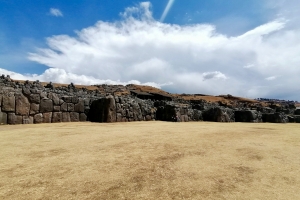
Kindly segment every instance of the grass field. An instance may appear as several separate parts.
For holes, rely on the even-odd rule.
[[[0,199],[139,199],[271,199],[300,199],[300,124],[209,123],[205,122],[182,123],[154,122],[139,122],[104,124],[88,123],[68,123],[28,125],[0,126]]]

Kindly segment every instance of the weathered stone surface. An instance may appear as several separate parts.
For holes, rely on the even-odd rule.
[[[204,121],[221,122],[233,122],[234,120],[230,117],[232,114],[233,113],[231,109],[231,112],[230,109],[223,109],[219,107],[215,107],[207,110],[203,111],[203,119]]]
[[[47,99],[47,92],[41,92],[40,94],[40,98],[42,99],[44,99],[42,98]]]
[[[188,116],[186,115],[181,115],[181,122],[188,122],[189,120],[188,121]]]
[[[108,112],[107,117],[107,122],[116,122],[116,107],[114,97],[111,95],[110,95],[106,97],[107,103]]]
[[[76,105],[75,103],[74,111],[77,112],[83,113],[84,111],[84,106],[85,108],[84,104],[84,100],[79,100],[79,101]]]
[[[71,122],[78,122],[79,120],[79,113],[75,112],[70,112],[70,116]]]
[[[7,114],[4,112],[0,112],[0,124],[2,125],[3,124],[7,124]]]
[[[147,121],[151,121],[152,119],[150,115],[146,115],[145,120]]]
[[[79,100],[79,98],[75,96],[72,96],[72,101],[70,101],[74,104],[77,104]]]
[[[54,106],[53,109],[54,112],[59,112],[61,107],[59,106]]]
[[[295,122],[295,117],[293,116],[288,116],[288,122],[293,123]]]
[[[8,113],[7,122],[9,124],[15,124],[15,113]]]
[[[162,102],[162,104],[157,105],[156,119],[163,121],[174,121],[174,119],[177,115],[179,118],[180,112],[181,111],[177,111],[175,106],[173,105],[169,105]],[[147,114],[149,115],[146,115],[146,121],[150,121],[151,119],[151,115]]]
[[[300,115],[295,115],[294,117],[294,121],[297,123],[300,123]]]
[[[2,104],[3,95],[0,94],[0,106],[1,108]]]
[[[262,122],[262,118],[261,113],[255,110],[244,110],[240,111],[235,111],[235,121],[238,122]]]
[[[39,104],[31,103],[30,106],[30,115],[39,113]]]
[[[85,98],[84,101],[84,105],[86,106],[90,106],[90,99],[89,98]]]
[[[74,111],[74,104],[72,103],[68,103],[67,106],[67,110],[70,112]]]
[[[62,112],[53,112],[52,115],[52,123],[55,123],[62,122]]]
[[[59,99],[59,105],[62,105],[64,102],[62,99]]]
[[[8,113],[8,121],[7,119],[8,124],[13,124],[11,125],[18,124],[22,124],[23,120],[23,117],[18,115],[15,115],[15,113]]]
[[[202,112],[200,110],[192,109],[192,114],[191,115],[192,119],[190,120],[195,121],[202,121],[203,120],[202,116]]]
[[[29,114],[30,108],[30,104],[27,98],[27,96],[26,98],[23,94],[19,94],[15,96],[16,106],[16,115],[24,115],[28,116]]]
[[[64,96],[63,95],[62,100],[67,103],[72,103],[72,97],[70,96]]]
[[[43,113],[43,123],[51,123],[52,121],[52,112],[46,112],[48,113]]]
[[[87,117],[85,113],[80,113],[79,117],[79,121],[86,121],[87,119]]]
[[[36,124],[40,123],[43,123],[43,114],[41,113],[37,113],[39,114],[34,115],[34,123],[38,123]]]
[[[29,99],[30,102],[33,103],[39,104],[40,102],[40,94],[30,94]]]
[[[61,109],[60,107],[61,111],[67,112],[65,111],[68,111],[68,103],[65,103],[65,102],[61,105]]]
[[[262,118],[263,122],[279,123],[286,123],[288,122],[288,118],[285,114],[281,113],[277,113],[279,112],[275,113],[267,114],[262,114]]]
[[[50,99],[45,99],[45,98],[41,100],[40,107],[40,111],[41,113],[52,112],[53,110],[53,101]]]
[[[22,90],[23,94],[27,96],[29,96],[31,93],[30,88],[26,87],[23,87]]]
[[[116,109],[115,102],[112,96],[108,96],[108,97],[93,101],[91,105],[90,111],[89,111],[88,115],[88,119],[93,122],[116,122]]]
[[[299,107],[295,109],[294,114],[295,115],[300,115],[300,108]]]
[[[70,122],[71,121],[70,117],[70,113],[68,112],[63,112],[62,115],[62,122]]]
[[[121,113],[117,113],[117,120],[115,121],[119,122],[122,122],[122,114]]]
[[[3,100],[2,111],[9,112],[14,112],[15,110],[15,96],[13,95],[5,95],[4,97],[3,95]]]
[[[23,116],[23,124],[33,124],[34,120],[32,116]]]
[[[48,98],[52,100],[54,105],[60,105],[60,100],[57,94],[53,93],[49,93],[48,96]]]

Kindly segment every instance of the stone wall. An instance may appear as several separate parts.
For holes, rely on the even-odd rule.
[[[44,87],[39,81],[31,83],[27,82],[23,83],[15,82],[1,78],[0,79],[0,124],[22,124],[45,123],[70,122],[88,121],[99,122],[121,122],[134,121],[151,120],[155,119],[155,114],[156,110],[152,101],[139,99],[130,95],[122,96],[113,96],[110,94],[100,93],[96,90],[94,91],[83,89],[77,89],[71,83],[69,86],[56,88],[52,87]]]
[[[125,86],[111,85],[94,86],[94,89],[81,88],[75,87],[72,83],[68,85],[54,87],[52,83],[44,85],[38,81],[32,82],[26,81],[24,82],[12,81],[9,76],[0,76],[0,124],[22,124],[45,123],[72,122],[86,121],[99,122],[118,122],[147,121],[156,120],[185,122],[194,121],[233,122],[274,122],[272,123],[300,122],[300,108],[289,108],[289,104],[284,107],[248,107],[244,104],[239,103],[237,107],[227,107],[220,103],[210,103],[203,100],[189,101],[181,99],[155,99],[156,95],[143,95],[144,99],[140,99],[137,95],[132,95],[129,88]],[[152,98],[147,99],[148,96]]]

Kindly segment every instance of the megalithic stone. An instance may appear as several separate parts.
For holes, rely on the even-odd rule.
[[[116,122],[116,106],[114,97],[111,95],[110,95],[106,97],[107,105],[106,103],[107,107],[107,122]]]
[[[5,95],[4,97],[3,95],[3,100],[2,111],[9,112],[14,112],[15,110],[15,96],[13,95]]]
[[[29,114],[30,108],[30,104],[28,99],[22,94],[18,94],[15,96],[16,106],[16,113],[17,115],[28,116]]]

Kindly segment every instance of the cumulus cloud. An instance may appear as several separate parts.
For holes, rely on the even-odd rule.
[[[112,22],[98,21],[95,25],[76,32],[77,36],[58,35],[47,38],[48,48],[39,49],[35,52],[29,53],[29,60],[51,67],[40,75],[25,75],[25,79],[40,79],[45,81],[72,82],[79,84],[121,83],[126,84],[136,80],[136,83],[149,84],[171,92],[186,93],[229,94],[251,97],[271,97],[300,98],[299,88],[300,60],[299,54],[300,50],[300,26],[289,18],[280,17],[240,35],[231,37],[216,31],[215,25],[209,24],[202,24],[186,25],[166,24],[152,18],[151,5],[148,1],[134,7],[127,8],[119,21]],[[281,77],[272,78],[275,71]]]
[[[56,8],[50,8],[50,11],[49,11],[52,16],[59,17],[63,17],[63,13],[58,9]]]
[[[66,83],[75,83],[81,85],[91,85],[100,84],[121,85],[125,85],[132,84],[143,85],[152,86],[157,88],[161,88],[161,86],[169,85],[173,83],[158,84],[153,82],[147,82],[143,83],[137,80],[131,80],[126,82],[122,82],[118,80],[114,81],[114,80],[107,79],[107,80],[98,79],[92,76],[80,75],[75,74],[73,73],[69,73],[62,69],[54,68],[47,69],[44,73],[39,75],[37,74],[22,74],[14,72],[0,68],[0,74],[9,75],[14,80],[28,80],[33,81],[38,80],[44,82]]]

